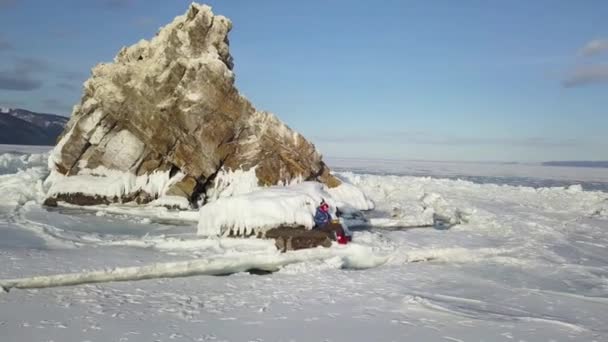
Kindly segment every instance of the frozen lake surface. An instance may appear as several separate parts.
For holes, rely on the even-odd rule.
[[[428,161],[388,160],[381,160],[346,158],[329,158],[328,163],[334,170],[343,171],[349,171],[366,174],[385,175],[398,175],[443,178],[456,180],[461,179],[476,183],[536,187],[565,187],[575,184],[579,184],[586,190],[608,192],[608,168],[573,167],[555,166],[545,166],[538,163],[465,162]]]
[[[341,177],[362,189],[377,205],[369,214],[371,227],[355,229],[351,245],[279,254],[270,241],[251,239],[203,238],[196,236],[198,213],[172,211],[154,207],[110,206],[45,210],[41,205],[47,171],[45,149],[2,148],[0,158],[0,283],[16,278],[96,271],[117,276],[145,271],[159,275],[153,279],[24,290],[15,289],[0,295],[0,336],[3,341],[481,341],[608,341],[608,195],[605,191],[608,170],[517,165],[430,163],[409,164],[373,161],[329,161]],[[274,267],[279,271],[261,276],[238,271],[251,264]],[[431,225],[437,215],[457,222],[450,229],[414,228]],[[181,267],[202,275],[180,278],[162,277]],[[208,275],[220,270],[234,274],[220,277]]]

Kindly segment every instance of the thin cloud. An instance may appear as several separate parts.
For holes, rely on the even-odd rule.
[[[578,53],[582,56],[591,56],[599,54],[605,51],[608,51],[608,39],[596,39],[587,43]]]
[[[597,84],[603,84],[608,83],[608,64],[601,65],[581,66],[573,70],[562,82],[563,86],[568,88],[573,87],[583,86]]]
[[[20,57],[15,60],[15,71],[23,73],[32,73],[45,72],[50,70],[50,65],[45,61],[40,59],[29,57]]]
[[[63,102],[56,99],[51,98],[47,98],[42,101],[42,104],[45,106],[46,110],[55,111],[57,111],[63,114],[67,114],[71,113],[72,107],[69,105]]]
[[[83,81],[87,79],[87,74],[83,72],[77,71],[63,71],[58,73],[58,75],[61,79],[69,81]]]
[[[354,144],[361,143],[365,144],[374,143],[416,145],[422,145],[477,146],[481,145],[534,147],[541,148],[560,148],[577,146],[585,144],[581,140],[565,138],[561,139],[555,139],[540,137],[508,138],[502,137],[445,137],[437,136],[432,134],[401,132],[393,131],[395,132],[379,132],[373,135],[361,135],[357,134],[337,136],[320,136],[316,137],[315,141],[328,143],[349,144]]]
[[[80,87],[74,84],[66,82],[59,82],[55,85],[59,88],[71,91],[76,91],[80,89]]]
[[[13,71],[4,71],[0,73],[0,89],[4,90],[21,91],[30,91],[41,88],[43,84],[41,80],[34,79],[27,75],[20,74]]]
[[[79,91],[82,87],[82,83],[86,80],[88,76],[86,73],[78,71],[61,71],[56,74],[59,80],[56,84],[57,87],[65,90],[72,91]]]
[[[16,58],[12,68],[7,70],[0,70],[0,89],[16,91],[30,91],[41,88],[44,83],[34,75],[51,70],[48,63],[42,60],[34,58]]]
[[[29,91],[41,88],[43,85],[43,80],[51,78],[55,78],[55,84],[60,88],[73,91],[80,89],[79,85],[87,79],[87,74],[83,72],[71,70],[66,70],[50,64],[46,60],[30,57],[20,57],[14,59],[11,67],[0,70],[0,89],[6,90],[23,91]]]

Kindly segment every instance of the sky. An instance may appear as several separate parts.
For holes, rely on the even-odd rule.
[[[237,87],[258,109],[270,111],[314,143],[326,157],[432,160],[496,161],[608,160],[608,1],[523,1],[448,1],[345,1],[339,0],[273,1],[208,1],[215,12],[231,19],[230,48],[234,58]],[[91,68],[99,62],[111,62],[120,48],[154,36],[158,29],[186,11],[190,1],[174,0],[104,0],[68,1],[0,0],[0,105],[67,115],[78,101]]]

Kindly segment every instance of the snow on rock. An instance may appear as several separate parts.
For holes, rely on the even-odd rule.
[[[220,170],[214,179],[213,186],[207,189],[205,200],[211,202],[223,197],[227,197],[249,193],[257,190],[264,189],[258,183],[255,167],[247,171],[241,169],[235,170]],[[326,187],[325,198],[329,194],[335,203],[335,207],[340,207],[342,211],[351,210],[357,211],[374,209],[374,204],[360,189],[344,180],[340,179],[341,185],[334,187]],[[278,184],[284,186],[298,184],[304,181],[300,178],[295,178],[288,184]]]
[[[247,171],[241,169],[235,170],[227,170],[223,169],[219,171],[214,180],[213,185],[207,189],[205,198],[209,203],[223,197],[228,197],[252,192],[260,188],[254,167]]]
[[[147,179],[158,173],[170,172],[170,176],[180,171],[184,176],[167,191],[170,195],[184,197],[194,205],[208,191],[212,199],[254,190],[254,182],[263,186],[289,184],[295,180],[316,180],[333,187],[341,182],[331,175],[315,146],[270,113],[256,110],[236,89],[232,57],[229,52],[228,35],[233,25],[226,17],[214,15],[210,7],[192,3],[185,14],[177,17],[157,33],[155,37],[121,49],[112,63],[102,63],[93,68],[91,78],[85,82],[83,99],[75,108],[62,137],[49,159],[49,169],[66,177],[51,177],[61,182],[50,195],[75,204],[91,204],[99,202],[125,202],[133,199],[130,193],[132,183],[142,192],[139,202],[149,202],[163,195],[158,192],[142,193],[151,189],[139,185],[142,179]],[[90,171],[100,167],[113,171],[99,175]],[[81,188],[86,177],[86,193],[70,193]],[[233,181],[240,177],[247,180],[236,185]],[[119,178],[114,183],[106,178],[115,176]],[[110,181],[112,191],[104,190]]]
[[[200,218],[198,226],[198,234],[208,236],[227,234],[231,229],[235,231],[259,232],[283,225],[292,226],[303,226],[311,229],[314,225],[313,218],[317,207],[323,199],[330,205],[331,216],[336,217],[337,208],[342,212],[350,213],[357,212],[357,208],[369,209],[373,204],[361,191],[354,186],[343,182],[340,186],[330,189],[322,184],[315,182],[303,182],[286,186],[278,186],[263,188],[247,193],[221,198],[207,204],[200,209]]]
[[[317,205],[323,197],[329,197],[327,193],[322,190],[322,185],[314,182],[307,182],[286,187],[282,186],[269,187],[245,194],[221,198],[202,207],[200,211],[200,219],[198,225],[198,234],[208,236],[221,235],[226,233],[231,229],[244,231],[270,229],[284,224],[312,228],[314,224],[313,218]]]
[[[130,173],[113,170],[100,166],[93,170],[83,169],[80,174],[73,176],[66,176],[53,170],[44,183],[48,188],[47,195],[62,200],[67,198],[61,194],[80,194],[92,196],[99,196],[101,203],[105,203],[104,200],[110,198],[131,198],[138,201],[137,196],[141,196],[141,194],[153,194],[164,195],[175,183],[180,181],[184,174],[182,174],[171,177],[170,171],[159,171],[139,176]],[[147,199],[143,199],[144,202],[151,202]]]

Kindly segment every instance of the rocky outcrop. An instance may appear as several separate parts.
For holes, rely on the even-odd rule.
[[[226,237],[231,238],[248,238],[253,237],[271,239],[275,240],[275,245],[279,251],[283,252],[308,248],[323,247],[330,247],[335,237],[329,230],[308,229],[304,226],[294,225],[283,225],[266,230],[244,229],[231,229],[227,232]]]
[[[215,175],[221,170],[254,169],[260,185],[286,184],[295,179],[320,181],[333,188],[341,182],[332,176],[315,147],[302,136],[285,125],[270,113],[256,110],[249,101],[240,95],[234,84],[233,61],[228,49],[228,33],[233,25],[226,17],[214,15],[209,7],[193,3],[187,12],[162,29],[149,41],[144,40],[119,52],[113,63],[100,64],[93,68],[91,78],[84,84],[84,94],[79,105],[75,107],[65,132],[50,157],[49,166],[54,173],[53,182],[81,182],[83,176],[92,185],[75,191],[74,186],[55,186],[51,196],[66,201],[90,196],[96,200],[82,202],[111,202],[132,200],[135,193],[144,202],[166,195],[184,197],[194,204],[213,182]],[[117,170],[137,177],[130,186],[121,187],[116,194],[96,190],[95,179],[115,176]],[[164,176],[161,186],[149,186],[161,172]],[[64,193],[63,187],[80,193],[76,196]]]
[[[275,240],[275,245],[279,251],[283,252],[302,249],[318,247],[320,246],[325,247],[330,247],[332,243],[332,238],[328,232],[317,230],[309,230],[304,227],[296,227],[282,226],[266,231],[264,237],[266,238]]]

